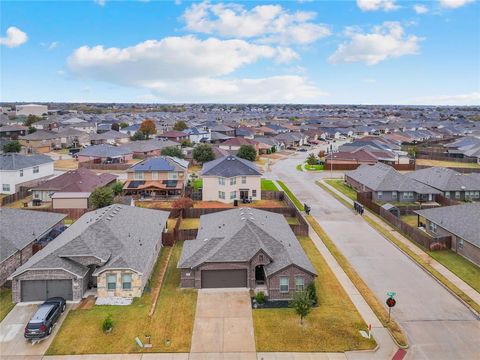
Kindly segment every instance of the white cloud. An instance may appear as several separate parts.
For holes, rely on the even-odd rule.
[[[136,87],[149,90],[159,99],[173,101],[214,102],[301,102],[316,101],[324,94],[302,76],[284,75],[256,79],[244,78],[239,79],[232,77],[234,72],[243,67],[264,59],[279,62],[288,62],[299,57],[294,51],[288,48],[254,44],[241,40],[221,40],[214,38],[202,40],[191,35],[181,37],[169,37],[159,40],[148,40],[131,47],[121,48],[105,48],[101,46],[84,46],[76,49],[68,59],[68,68],[75,74],[80,77],[104,81],[123,86]]]
[[[52,50],[58,47],[59,46],[59,42],[58,41],[54,41],[50,43],[43,43],[45,42],[40,43],[40,45],[48,50]]]
[[[435,105],[480,105],[480,92],[473,92],[468,94],[450,95],[428,96],[414,99],[414,103],[418,104]]]
[[[391,11],[396,10],[400,8],[395,2],[394,0],[357,0],[357,6],[363,11],[378,11],[376,10]]]
[[[330,63],[342,63],[363,62],[369,65],[375,65],[384,60],[401,57],[401,56],[418,54],[420,49],[419,43],[422,39],[414,35],[406,36],[403,28],[399,22],[384,22],[382,25],[374,27],[372,33],[362,33],[359,29],[351,28],[347,28],[346,35],[351,38],[349,41],[339,45],[336,50],[329,58]]]
[[[413,7],[414,11],[418,14],[424,14],[428,12],[429,10],[427,6],[420,4],[415,4]]]
[[[331,34],[330,29],[325,25],[312,22],[317,14],[313,12],[298,11],[291,13],[280,5],[259,5],[247,10],[243,5],[233,3],[229,4],[203,2],[193,4],[185,10],[183,16],[188,30],[200,33],[212,34],[223,37],[246,38],[253,38],[265,43],[296,44],[308,44],[316,41]]]
[[[100,6],[105,6],[106,4],[106,0],[93,0],[94,2],[95,3]]]
[[[445,8],[450,8],[452,9],[462,7],[465,5],[466,5],[475,1],[476,0],[439,0],[440,6],[441,6]]]
[[[6,31],[6,36],[0,38],[0,45],[4,45],[10,48],[17,47],[27,42],[28,38],[27,34],[18,28],[13,26],[9,27]]]

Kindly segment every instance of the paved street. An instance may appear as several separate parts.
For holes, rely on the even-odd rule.
[[[312,206],[312,213],[325,230],[379,299],[385,299],[388,291],[396,291],[397,306],[393,309],[393,315],[401,323],[407,334],[410,346],[408,359],[480,359],[480,322],[468,309],[442,286],[372,228],[359,216],[347,208],[314,183],[315,180],[331,175],[328,171],[316,174],[296,171],[295,167],[307,154],[302,154],[295,157],[280,161],[271,167],[271,172],[266,176],[284,181],[300,200]]]

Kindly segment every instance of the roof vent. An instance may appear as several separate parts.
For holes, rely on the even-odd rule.
[[[208,241],[208,238],[206,238],[205,237],[204,242]]]

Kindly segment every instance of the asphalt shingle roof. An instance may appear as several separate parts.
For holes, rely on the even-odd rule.
[[[15,153],[0,154],[0,170],[17,170],[37,166],[48,163],[52,162],[53,164],[53,159],[45,155],[36,155],[28,156]]]
[[[215,176],[228,177],[239,176],[258,175],[262,175],[254,163],[244,159],[238,157],[233,155],[228,155],[221,158],[205,163],[203,166],[201,173],[202,176]]]
[[[167,156],[162,156],[158,157],[155,157],[144,160],[130,168],[129,171],[180,171],[186,171],[189,163],[184,160]]]
[[[125,155],[132,154],[132,151],[128,149],[123,147],[118,147],[104,144],[100,145],[90,146],[84,149],[77,153],[78,156],[104,157],[116,157]]]
[[[417,181],[435,188],[442,191],[469,191],[473,190],[480,191],[480,181],[476,177],[469,174],[461,174],[451,169],[440,167],[431,167],[412,172],[407,174],[408,177]]]

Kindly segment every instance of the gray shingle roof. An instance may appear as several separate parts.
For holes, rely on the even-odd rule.
[[[461,191],[480,190],[480,181],[476,177],[469,174],[462,174],[450,169],[442,167],[431,167],[412,172],[407,175],[408,177],[417,181],[428,185],[442,191]]]
[[[49,157],[45,155],[37,155],[27,156],[15,153],[8,153],[0,155],[0,170],[17,170],[31,167],[52,162],[53,164],[53,160]]]
[[[480,203],[473,203],[471,204],[466,204],[435,208],[423,210],[415,211],[418,215],[426,218],[439,226],[478,247],[480,247]]]
[[[9,208],[0,208],[0,263],[35,240],[40,238],[48,232],[58,223],[67,216],[62,214],[39,211],[22,210]]]
[[[188,166],[188,162],[184,160],[178,158],[167,156],[160,156],[146,159],[132,166],[128,171],[170,171],[183,172],[187,170]]]
[[[202,176],[214,176],[231,177],[235,176],[262,175],[254,163],[244,159],[238,157],[233,155],[228,155],[221,158],[205,163],[203,166],[201,173]]]
[[[238,208],[201,216],[199,229],[196,240],[185,242],[178,265],[179,268],[194,268],[204,263],[215,262],[219,263],[230,262],[249,262],[258,251],[263,250],[273,261],[265,267],[265,274],[270,275],[290,265],[295,265],[315,275],[317,273],[310,262],[283,215],[250,208]]]
[[[144,273],[146,265],[155,253],[155,247],[159,242],[168,218],[168,212],[121,205],[113,205],[85,214],[41,251],[36,254],[14,272],[13,277],[29,269],[62,268],[79,276],[83,276],[89,268],[74,261],[75,256],[93,256],[99,258],[102,265],[96,269],[95,274],[108,269],[129,268],[140,273]]]
[[[104,157],[112,157],[121,156],[129,154],[132,154],[132,151],[126,148],[102,144],[102,145],[89,146],[76,154],[79,156]]]

